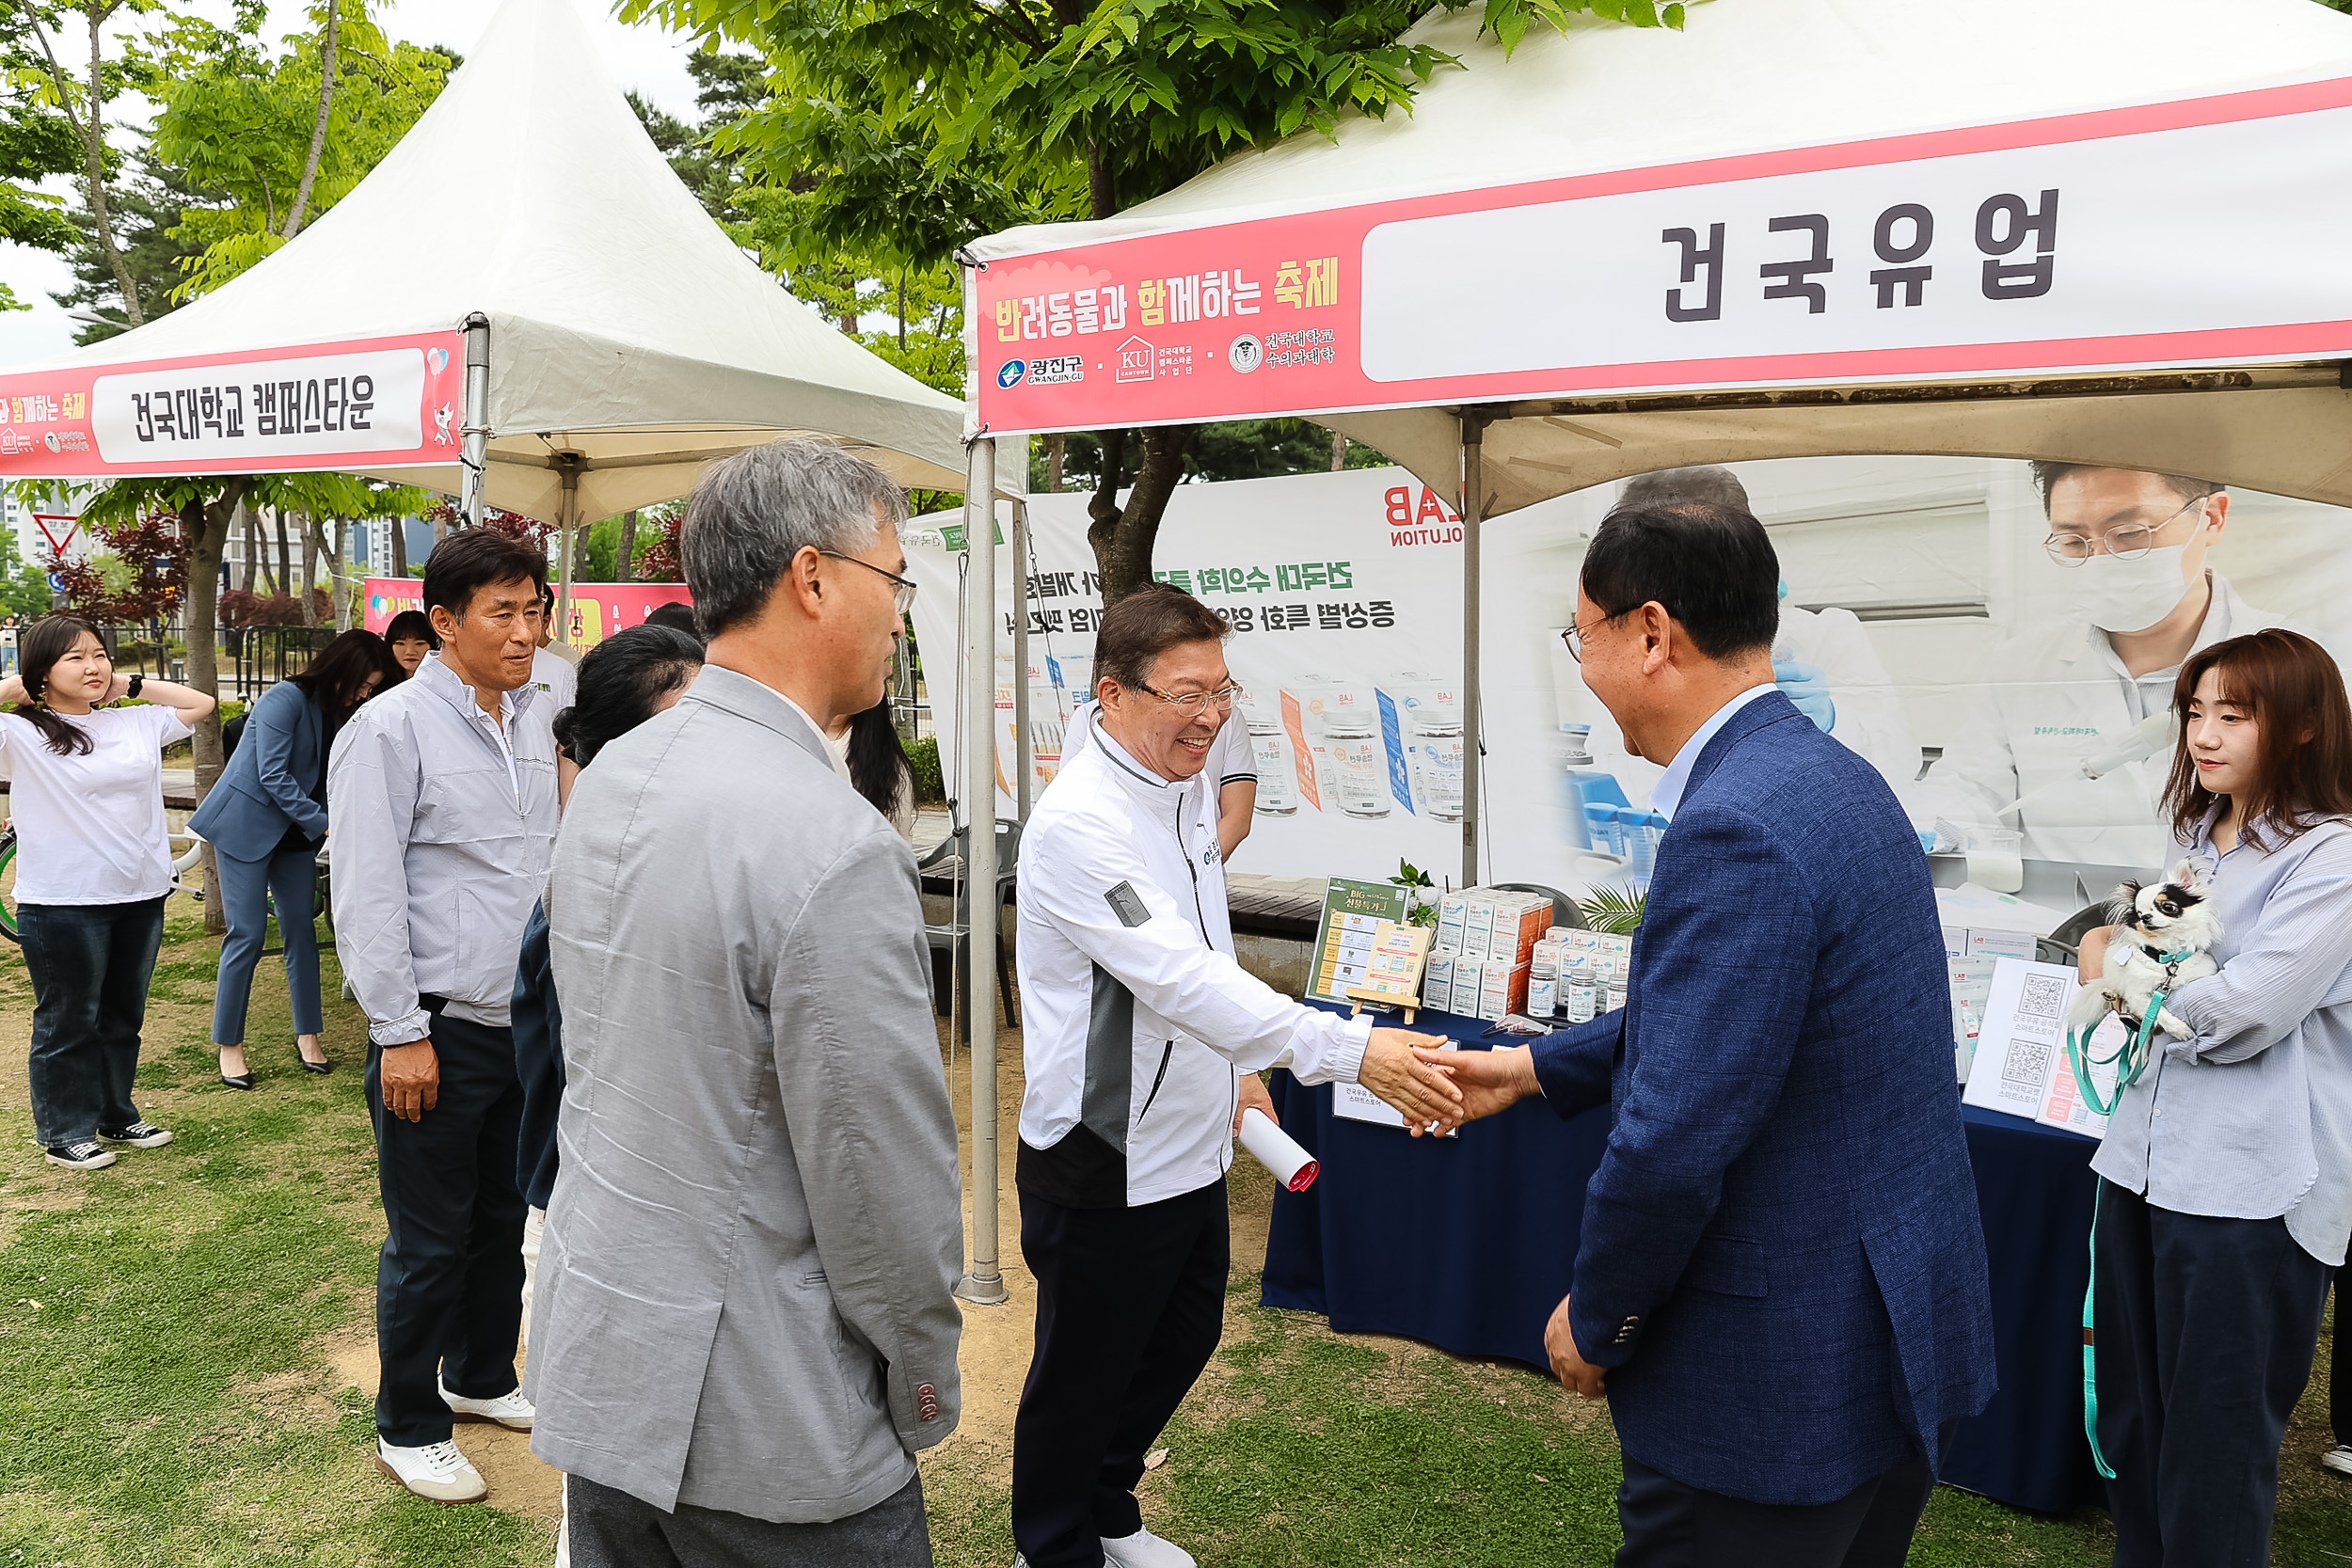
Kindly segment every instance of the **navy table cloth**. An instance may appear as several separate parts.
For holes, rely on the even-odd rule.
[[[1337,1117],[1330,1086],[1305,1087],[1278,1070],[1271,1090],[1284,1129],[1321,1161],[1320,1178],[1306,1195],[1277,1192],[1262,1288],[1263,1304],[1323,1313],[1337,1331],[1402,1334],[1467,1356],[1515,1359],[1544,1369],[1543,1327],[1570,1285],[1586,1184],[1601,1159],[1611,1122],[1605,1107],[1564,1122],[1534,1099],[1446,1139],[1410,1138],[1403,1130]],[[2014,1117],[1963,1108],[1988,1246],[2000,1388],[1985,1413],[1961,1426],[1942,1480],[2019,1508],[2058,1513],[2103,1496],[2082,1431],[2080,1320],[2095,1180],[2088,1166],[2096,1144]],[[1414,1027],[1483,1047],[1486,1022],[1423,1012]]]

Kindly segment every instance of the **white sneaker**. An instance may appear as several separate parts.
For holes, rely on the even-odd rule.
[[[491,1422],[512,1430],[529,1432],[532,1430],[535,1414],[534,1407],[518,1386],[508,1394],[485,1400],[465,1398],[452,1394],[444,1385],[439,1389],[441,1398],[451,1410],[455,1420]]]
[[[393,1447],[379,1437],[377,1465],[416,1496],[446,1506],[480,1502],[486,1495],[486,1485],[478,1471],[449,1440],[420,1447]]]
[[[2319,1462],[2324,1467],[2352,1478],[2352,1444],[2338,1444],[2321,1454]]]
[[[1134,1534],[1118,1539],[1100,1538],[1106,1568],[1197,1568],[1194,1558],[1182,1548],[1154,1535],[1147,1529],[1139,1529]]]

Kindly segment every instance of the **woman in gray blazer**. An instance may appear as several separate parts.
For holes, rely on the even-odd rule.
[[[316,847],[328,832],[324,783],[334,733],[367,697],[404,675],[381,637],[356,628],[339,636],[314,657],[309,669],[269,689],[249,711],[238,750],[190,821],[190,830],[213,844],[228,934],[220,954],[213,1030],[223,1085],[249,1090],[255,1083],[242,1048],[252,976],[261,954],[273,895],[279,919],[300,1065],[313,1074],[331,1071],[318,1040],[323,1026],[314,920]]]

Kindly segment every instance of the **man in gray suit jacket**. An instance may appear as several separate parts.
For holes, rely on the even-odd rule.
[[[708,1564],[928,1565],[931,1560],[914,1453],[946,1437],[958,1422],[960,1313],[950,1294],[963,1262],[957,1141],[931,1017],[917,879],[906,843],[847,783],[823,738],[832,723],[875,705],[912,591],[897,534],[901,494],[882,471],[827,442],[785,440],[716,464],[694,492],[681,533],[684,570],[709,641],[706,668],[677,705],[604,748],[569,798],[547,905],[567,1072],[527,1375],[537,1412],[533,1452],[567,1473],[571,1560],[577,1568]]]

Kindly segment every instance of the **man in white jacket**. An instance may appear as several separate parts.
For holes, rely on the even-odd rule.
[[[1455,1123],[1460,1099],[1448,1075],[1413,1058],[1410,1046],[1441,1042],[1294,1002],[1241,970],[1232,955],[1215,783],[1203,774],[1236,692],[1222,654],[1227,622],[1186,593],[1151,584],[1106,612],[1097,636],[1099,720],[1041,800],[1022,846],[1018,942],[1026,1080],[1017,1162],[1025,1257],[1039,1284],[1036,1346],[1015,1426],[1012,1523],[1028,1568],[1191,1568],[1190,1555],[1143,1529],[1134,1493],[1146,1451],[1212,1354],[1219,1338],[1229,1255],[1225,1177],[1241,1112],[1273,1109],[1256,1072],[1283,1066],[1304,1082],[1360,1082],[1420,1123]]]

